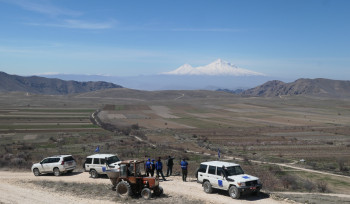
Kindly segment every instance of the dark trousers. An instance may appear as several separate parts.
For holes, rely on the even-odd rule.
[[[166,180],[163,174],[163,171],[161,170],[156,170],[157,174],[158,178],[159,177],[159,173],[160,173],[164,181]]]
[[[150,169],[146,169],[146,176],[149,177],[150,173],[152,176],[152,173]]]
[[[187,175],[187,169],[182,169],[182,180],[185,181],[186,181]]]
[[[150,170],[151,177],[155,176],[154,175],[154,169]]]
[[[167,166],[167,176],[171,176],[172,174],[172,170],[173,166],[171,165],[172,166]]]

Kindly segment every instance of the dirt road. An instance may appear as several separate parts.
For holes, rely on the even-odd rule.
[[[106,178],[96,179],[89,178],[89,173],[77,173],[70,175],[65,175],[58,177],[51,175],[47,175],[36,177],[30,172],[18,172],[0,171],[0,203],[27,203],[31,204],[44,203],[103,203],[117,203],[110,200],[87,199],[84,195],[78,196],[67,192],[63,193],[54,191],[49,189],[44,189],[29,182],[32,181],[50,181],[57,182],[61,181],[66,182],[103,184],[110,185],[110,181]],[[161,199],[172,199],[172,197],[181,198],[192,201],[202,201],[199,203],[217,203],[224,204],[222,203],[263,204],[274,204],[287,203],[285,202],[275,200],[266,195],[256,196],[246,196],[239,200],[235,200],[231,198],[224,192],[209,194],[204,193],[201,185],[191,179],[187,182],[182,182],[180,176],[176,176],[172,177],[168,177],[168,181],[161,182],[161,186],[163,187],[166,197]]]

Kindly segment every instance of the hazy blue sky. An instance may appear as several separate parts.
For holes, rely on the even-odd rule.
[[[237,65],[240,67],[273,76],[293,78],[314,78],[319,77],[350,80],[350,0],[343,0],[224,0],[175,0],[141,0],[137,1],[129,0],[120,1],[116,0],[54,0],[0,0],[0,70],[11,74],[28,75],[50,72],[72,74],[101,74],[117,76],[150,75],[173,70],[186,63],[196,66],[205,65],[219,58]]]

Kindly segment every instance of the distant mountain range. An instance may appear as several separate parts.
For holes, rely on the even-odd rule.
[[[245,69],[237,67],[236,65],[233,65],[221,59],[219,59],[209,64],[204,66],[194,67],[188,64],[185,64],[181,66],[175,70],[168,72],[163,73],[161,74],[172,75],[197,75],[224,76],[264,76],[264,74]]]
[[[333,80],[327,79],[318,78],[316,79],[299,79],[293,82],[289,83],[285,83],[277,80],[269,81],[261,85],[251,89],[249,89],[241,93],[241,95],[246,96],[261,96],[268,97],[288,95],[300,95],[315,96],[336,97],[340,98],[344,97],[350,97],[350,81]]]
[[[184,65],[173,71],[152,75],[128,76],[112,76],[90,75],[73,75],[67,74],[45,75],[40,75],[49,78],[57,78],[66,80],[87,81],[104,81],[119,84],[125,87],[134,89],[151,91],[156,90],[196,90],[200,89],[205,90],[228,89],[245,89],[257,86],[270,80],[276,79],[263,74],[238,67],[220,59],[216,60],[216,61],[204,66],[196,67],[195,68],[190,65]]]
[[[26,77],[14,75],[10,75],[4,72],[0,72],[0,92],[26,92],[38,94],[55,95],[60,95],[76,93],[81,93],[99,90],[105,89],[116,88],[122,88],[122,86],[111,83],[101,81],[95,82],[91,81],[87,82],[67,81],[59,79],[53,79],[42,77],[34,76]]]
[[[218,90],[233,93],[236,95],[246,96],[269,97],[291,95],[319,96],[322,97],[337,97],[350,98],[350,81],[346,81],[325,79],[317,78],[319,79],[299,79],[293,82],[287,83],[276,80],[272,80],[264,83],[253,88],[244,90],[240,89],[216,89],[213,86],[213,90]],[[80,82],[71,80],[67,81],[61,79],[32,76],[26,77],[14,75],[10,75],[0,71],[0,92],[26,92],[40,94],[52,95],[82,93],[115,88],[123,88],[122,86],[100,80],[95,82],[94,81]],[[202,81],[208,81],[212,80],[213,85],[219,85],[214,82],[221,82],[217,79],[225,79],[225,77],[201,76],[191,76],[183,77],[182,75],[181,79],[197,79],[194,83]],[[171,78],[182,86],[178,76],[169,76],[165,75],[162,77],[157,78],[162,79],[166,82]],[[243,76],[241,77],[235,77],[235,79],[246,80],[248,76]],[[233,79],[230,77],[226,77],[226,79]],[[187,90],[185,89],[175,89],[178,90]],[[191,89],[195,91],[199,89]]]

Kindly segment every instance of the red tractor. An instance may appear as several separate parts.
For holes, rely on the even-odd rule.
[[[152,195],[152,190],[155,196],[160,196],[163,192],[163,188],[159,186],[159,180],[158,176],[154,178],[155,177],[147,177],[145,173],[141,171],[144,169],[144,161],[124,161],[120,163],[120,172],[107,172],[107,176],[108,175],[119,197],[127,198],[133,195],[141,195],[145,199],[149,199]]]

